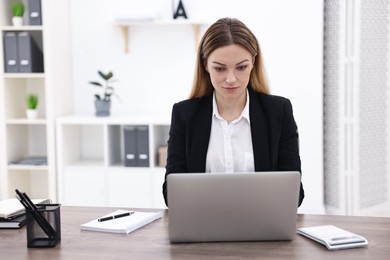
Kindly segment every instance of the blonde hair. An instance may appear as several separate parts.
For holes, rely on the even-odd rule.
[[[234,44],[239,45],[249,51],[254,58],[253,68],[250,75],[249,86],[254,91],[268,94],[269,90],[264,66],[263,64],[261,51],[258,42],[256,38],[246,25],[237,19],[233,18],[221,18],[213,24],[207,29],[200,42],[197,54],[196,66],[195,71],[193,86],[189,97],[190,99],[209,95],[213,92],[213,87],[208,73],[206,70],[205,65],[209,56],[215,49]]]

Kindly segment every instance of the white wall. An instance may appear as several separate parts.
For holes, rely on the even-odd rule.
[[[119,27],[114,24],[115,18],[134,13],[147,12],[159,13],[160,19],[172,19],[171,0],[71,0],[71,18],[73,74],[74,112],[93,114],[93,95],[96,91],[87,81],[98,79],[96,72],[99,68],[105,71],[112,70],[117,78],[116,89],[122,101],[113,99],[112,114],[160,114],[169,117],[173,103],[186,98],[192,84],[195,56],[194,42],[191,27],[186,25],[174,26],[165,25],[155,26],[135,26],[130,29],[129,53],[124,53],[122,36]],[[322,79],[323,1],[317,0],[243,0],[239,1],[229,0],[182,0],[189,19],[213,22],[219,18],[228,16],[238,18],[247,24],[257,36],[262,49],[271,86],[271,93],[288,97],[293,103],[295,117],[299,128],[303,178],[307,197],[300,209],[301,212],[323,212],[322,111]]]

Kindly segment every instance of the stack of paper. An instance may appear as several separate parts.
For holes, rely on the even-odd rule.
[[[7,199],[0,201],[0,218],[11,218],[25,213],[25,209],[21,203],[15,198],[10,198],[12,199]],[[44,203],[49,203],[51,199],[32,199],[33,204]]]
[[[131,213],[131,214],[127,216],[123,217],[100,222],[96,219],[89,222],[81,225],[81,230],[98,231],[102,232],[123,233],[127,234],[135,230],[156,220],[162,217],[164,211],[152,212],[143,212],[135,211],[133,214],[132,212],[134,211],[118,210],[111,213],[102,217],[102,218],[119,215],[124,213]]]
[[[10,198],[12,199],[7,199],[0,201],[0,228],[19,228],[25,225],[26,221],[26,218],[25,209],[21,203],[15,198]],[[35,204],[42,203],[49,203],[52,201],[49,199],[34,199],[31,201]]]
[[[0,228],[7,228],[5,229],[14,228],[19,228],[23,227],[26,223],[26,214],[22,214],[15,217],[7,218],[0,218]]]
[[[27,157],[19,160],[11,161],[10,164],[27,165],[47,165],[47,157],[45,156],[30,156],[32,157]]]

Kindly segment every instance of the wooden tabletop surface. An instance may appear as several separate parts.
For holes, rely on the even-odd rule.
[[[257,242],[190,243],[178,244],[170,244],[168,237],[168,213],[166,209],[163,218],[129,234],[119,234],[85,231],[80,231],[80,225],[98,217],[114,211],[118,208],[88,207],[77,207],[61,206],[61,241],[55,248],[27,248],[26,226],[20,229],[0,229],[0,259],[83,259],[87,260],[98,259],[228,259],[352,259],[390,259],[390,218],[380,217],[363,217],[316,215],[298,215],[296,228],[330,224],[364,236],[369,242],[368,247],[333,251],[328,251],[326,247],[302,236],[297,234],[295,239],[291,241]]]

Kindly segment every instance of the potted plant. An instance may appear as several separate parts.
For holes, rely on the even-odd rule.
[[[23,23],[23,17],[25,9],[24,3],[20,1],[19,1],[12,3],[12,16],[13,14],[12,20],[12,24],[15,26],[21,26]]]
[[[114,77],[113,73],[111,71],[107,73],[101,72],[103,71],[98,70],[98,74],[100,77],[104,82],[104,85],[100,82],[96,81],[90,81],[89,83],[96,87],[98,87],[102,89],[102,94],[95,94],[95,100],[96,116],[109,116],[110,114],[111,101],[111,97],[114,93],[114,87],[110,84],[116,80],[112,78]]]
[[[34,94],[28,94],[26,100],[27,109],[26,111],[26,115],[28,119],[36,119],[38,116],[37,105],[38,107],[38,96]]]

